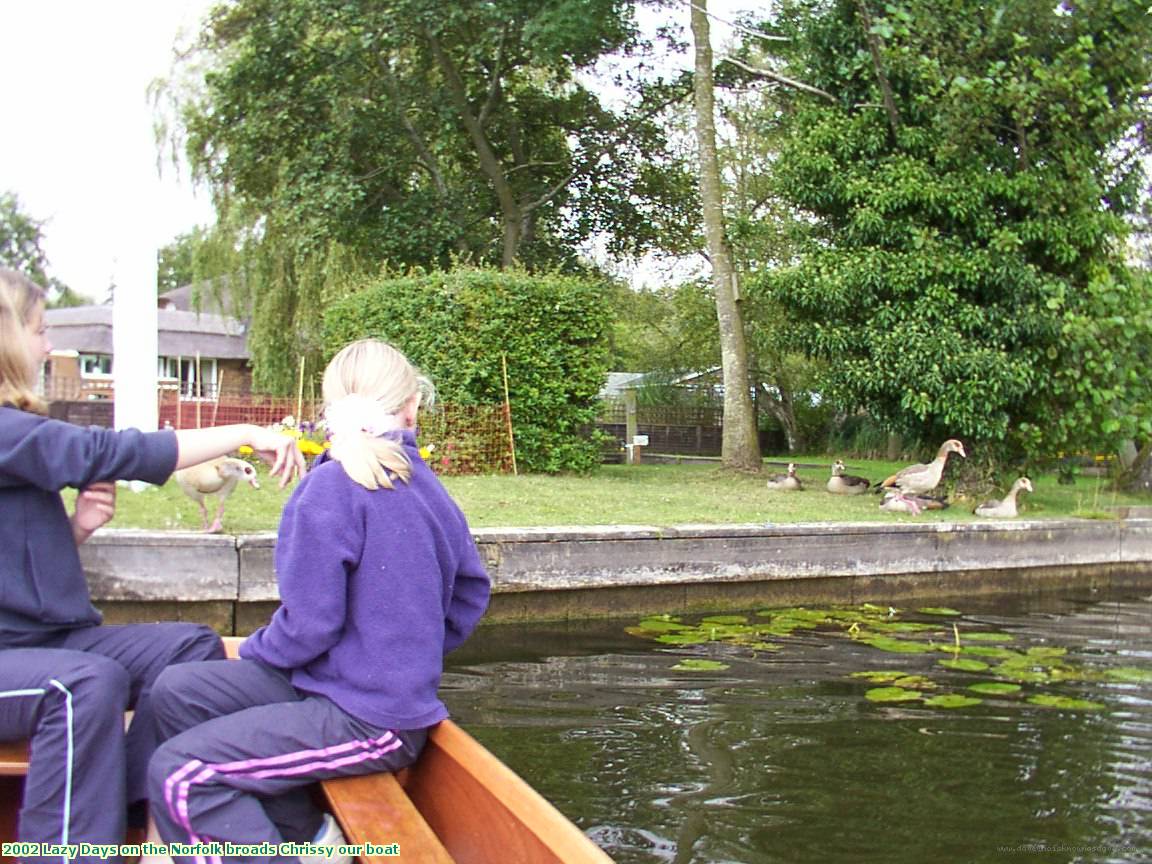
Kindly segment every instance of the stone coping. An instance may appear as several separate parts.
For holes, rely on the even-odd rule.
[[[1152,517],[1121,520],[1033,520],[969,523],[827,523],[646,526],[638,525],[477,529],[474,534],[493,580],[494,595],[698,584],[870,578],[919,574],[969,574],[982,571],[1017,572],[1050,568],[1125,566],[1152,573]],[[278,600],[273,564],[274,532],[238,536],[126,530],[100,530],[80,549],[94,601],[264,603]]]

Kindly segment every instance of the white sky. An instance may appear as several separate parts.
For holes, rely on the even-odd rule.
[[[177,35],[193,33],[213,0],[0,0],[0,81],[4,82],[5,129],[0,130],[0,192],[15,192],[25,213],[43,222],[44,246],[52,274],[80,293],[101,301],[111,283],[140,272],[140,261],[180,233],[215,220],[207,191],[193,189],[185,171],[179,175],[168,160],[160,157],[152,134],[153,110],[145,93],[151,81],[170,72]],[[730,20],[738,9],[756,5],[748,0],[710,0],[710,12]],[[719,48],[730,29],[713,20],[713,46]],[[688,29],[687,7],[665,13]]]
[[[179,178],[170,162],[157,169],[158,151],[152,134],[152,110],[145,93],[150,82],[169,73],[177,35],[182,27],[190,31],[211,5],[210,0],[0,0],[0,81],[4,82],[4,128],[0,133],[0,192],[15,192],[26,214],[45,222],[43,247],[49,259],[50,273],[84,295],[100,300],[115,277],[137,269],[128,263],[134,256],[153,255],[156,247],[198,224],[214,221],[207,191],[195,195],[186,176]]]

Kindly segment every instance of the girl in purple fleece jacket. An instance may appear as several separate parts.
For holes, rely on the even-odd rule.
[[[332,448],[299,484],[282,514],[274,560],[282,604],[269,623],[243,643],[239,662],[185,664],[163,674],[153,694],[163,742],[148,770],[151,806],[161,839],[168,842],[224,841],[239,844],[279,844],[285,841],[339,843],[336,825],[313,806],[307,786],[321,779],[399,769],[417,758],[430,728],[448,715],[437,694],[445,655],[470,635],[487,606],[490,584],[465,518],[419,454],[414,433],[422,380],[401,352],[378,340],[361,340],[341,350],[326,369],[322,384]]]

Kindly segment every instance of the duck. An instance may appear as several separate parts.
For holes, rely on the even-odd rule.
[[[225,503],[241,479],[246,480],[255,490],[260,488],[255,467],[244,460],[228,457],[220,457],[176,472],[175,479],[182,491],[198,505],[201,513],[204,533],[217,533],[223,530],[222,521]],[[206,498],[212,495],[218,495],[218,503],[215,517],[210,524]]]
[[[906,494],[899,491],[890,491],[885,493],[885,497],[880,505],[880,509],[890,512],[902,512],[917,515],[926,510],[940,510],[947,509],[949,505],[945,499],[931,496]]]
[[[1012,485],[1007,495],[1002,500],[993,500],[985,502],[976,507],[974,513],[978,516],[990,518],[1013,518],[1018,515],[1017,496],[1021,491],[1033,492],[1033,485],[1028,477],[1020,477]]]
[[[770,489],[776,489],[788,491],[803,491],[803,486],[800,480],[796,475],[796,470],[795,463],[789,463],[786,474],[775,474],[769,477],[767,481],[767,487]]]
[[[967,458],[963,444],[957,439],[949,439],[942,444],[935,459],[929,463],[912,465],[901,470],[882,481],[879,488],[883,490],[897,490],[907,495],[921,495],[933,491],[940,482],[948,457],[952,453],[958,453],[962,458]]]
[[[871,487],[871,482],[863,477],[846,473],[846,466],[842,460],[837,460],[832,467],[832,475],[826,485],[827,491],[834,494],[855,495],[866,492]]]

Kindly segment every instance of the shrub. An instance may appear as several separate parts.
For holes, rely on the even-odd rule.
[[[479,269],[458,269],[448,272],[415,273],[404,276],[381,276],[367,282],[362,289],[332,304],[324,314],[323,337],[327,357],[352,340],[369,336],[385,339],[402,350],[435,381],[442,400],[459,404],[496,404],[504,401],[502,354],[506,359],[518,467],[529,472],[589,471],[600,463],[600,441],[596,431],[597,395],[607,375],[607,330],[609,318],[606,283],[574,276]]]

